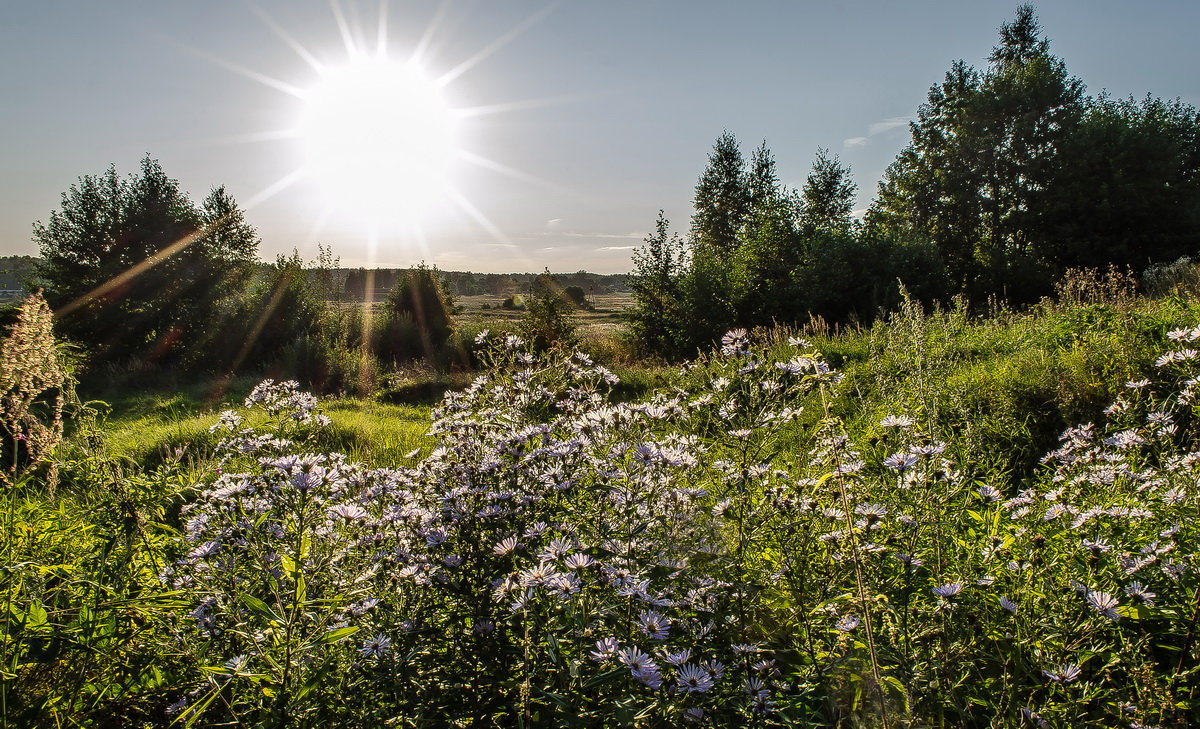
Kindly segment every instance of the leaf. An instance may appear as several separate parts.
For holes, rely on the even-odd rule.
[[[273,623],[277,623],[281,624],[285,621],[277,614],[264,602],[259,598],[249,595],[242,595],[242,601],[249,610]]]
[[[313,646],[324,645],[328,645],[339,642],[359,632],[360,626],[349,626],[332,630],[316,639],[312,643]]]

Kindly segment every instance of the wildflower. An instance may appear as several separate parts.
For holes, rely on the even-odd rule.
[[[758,646],[750,644],[735,644],[730,647],[736,655],[742,655],[759,652],[761,650]]]
[[[597,563],[591,556],[584,553],[576,553],[567,557],[563,564],[570,569],[584,569]]]
[[[861,623],[860,618],[854,615],[849,615],[841,618],[835,625],[835,630],[845,633],[852,631],[858,627]]]
[[[714,685],[713,677],[707,670],[693,664],[688,664],[680,669],[676,675],[676,692],[696,692],[701,693],[709,691]]]
[[[490,330],[484,329],[478,333],[474,339],[474,342],[481,345],[485,343],[490,335]]]
[[[915,423],[912,418],[905,416],[888,415],[879,422],[879,426],[886,428],[902,428],[911,426]]]
[[[1022,708],[1021,711],[1022,718],[1032,723],[1040,729],[1044,729],[1049,727],[1049,723],[1038,713],[1028,708]]]
[[[650,637],[659,640],[663,640],[668,636],[669,622],[668,618],[653,610],[641,611],[638,620],[640,629]]]
[[[871,520],[875,520],[880,519],[887,515],[888,510],[884,505],[870,503],[861,504],[854,508],[854,512]]]
[[[684,719],[689,722],[698,723],[703,721],[705,716],[704,710],[698,707],[692,707],[684,710]]]
[[[989,503],[993,503],[999,500],[1001,496],[1000,492],[991,485],[982,485],[977,491],[982,498]]]
[[[999,601],[1000,606],[1005,610],[1015,615],[1018,611],[1018,606],[1013,602],[1004,596],[1000,596]]]
[[[1135,381],[1127,381],[1124,386],[1131,389],[1139,389],[1147,387],[1150,383],[1149,379],[1142,379]]]
[[[937,596],[943,598],[948,598],[958,594],[963,588],[963,583],[959,582],[953,582],[934,587],[931,591]]]
[[[904,471],[914,466],[919,462],[919,458],[915,454],[902,452],[890,455],[883,460],[883,465],[894,470],[900,471]]]
[[[1053,682],[1064,684],[1073,682],[1079,678],[1081,674],[1081,670],[1079,666],[1075,664],[1061,664],[1052,670],[1044,670],[1043,674]]]
[[[619,642],[615,637],[609,637],[596,641],[594,650],[589,653],[590,657],[598,661],[610,659],[616,657],[617,653],[620,649]]]
[[[356,505],[350,504],[340,504],[328,510],[331,515],[341,517],[349,521],[365,519],[369,516],[364,509]]]
[[[1156,593],[1150,591],[1146,586],[1139,582],[1135,581],[1126,586],[1124,590],[1127,596],[1141,600],[1145,604],[1149,606],[1154,606],[1154,598],[1157,597]]]
[[[1115,597],[1108,593],[1100,591],[1088,590],[1085,595],[1085,597],[1090,607],[1109,619],[1115,621],[1121,618],[1116,608],[1119,606],[1119,602]]]
[[[513,535],[502,540],[495,545],[494,546],[492,552],[498,556],[506,555],[515,550],[519,543],[517,538]]]
[[[378,634],[365,641],[359,651],[362,656],[366,658],[380,658],[390,653],[392,640],[383,634]]]

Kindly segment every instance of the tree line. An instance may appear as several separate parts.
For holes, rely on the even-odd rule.
[[[826,150],[819,150],[811,172],[799,191],[782,187],[770,149],[763,143],[747,159],[731,132],[718,137],[696,187],[691,227],[686,237],[674,235],[661,213],[654,232],[635,254],[630,284],[638,302],[629,316],[637,337],[649,348],[669,356],[688,356],[731,327],[803,322],[816,315],[832,322],[864,321],[897,302],[902,288],[925,302],[962,295],[975,302],[995,296],[1020,305],[1048,294],[1066,269],[1114,265],[1141,269],[1195,253],[1200,237],[1200,112],[1179,101],[1088,96],[1084,86],[1051,51],[1032,6],[1024,5],[1000,29],[1000,39],[982,70],[958,60],[931,90],[910,125],[911,140],[888,169],[865,216],[852,216],[856,190],[848,168]]]

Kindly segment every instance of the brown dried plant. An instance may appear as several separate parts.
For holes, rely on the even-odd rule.
[[[36,292],[25,299],[20,308],[16,321],[0,342],[0,433],[8,440],[0,451],[4,459],[0,468],[0,483],[8,483],[23,473],[45,462],[62,439],[64,406],[73,389],[74,380],[53,332],[53,314],[40,293]],[[46,482],[53,485],[56,475],[54,465],[50,463]]]

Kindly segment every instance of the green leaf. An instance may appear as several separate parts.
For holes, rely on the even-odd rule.
[[[335,629],[314,640],[312,644],[315,646],[320,645],[329,645],[343,640],[359,632],[360,626],[350,626],[341,628]]]
[[[282,623],[285,621],[259,598],[249,595],[242,595],[242,603],[252,612],[274,623]]]

